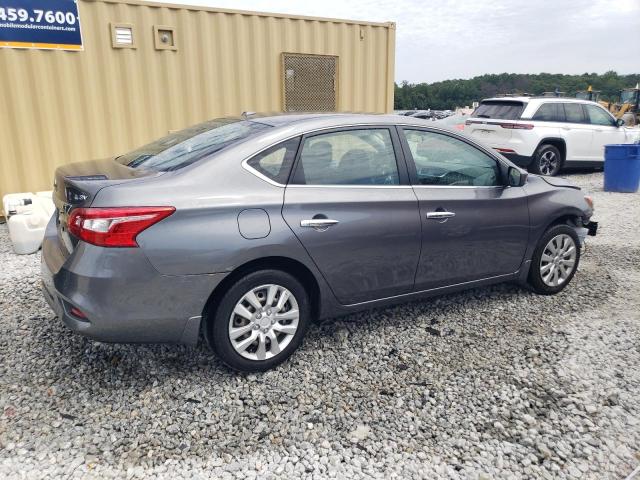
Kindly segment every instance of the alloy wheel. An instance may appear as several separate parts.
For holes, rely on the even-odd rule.
[[[576,266],[577,248],[576,244],[573,238],[566,234],[561,234],[552,238],[545,247],[542,254],[539,267],[542,280],[545,284],[552,287],[556,287],[566,282],[572,273]]]
[[[541,154],[539,160],[539,169],[541,174],[546,175],[552,175],[558,171],[560,162],[558,155],[554,151],[548,150]]]
[[[230,317],[228,331],[230,341],[235,351],[245,358],[256,361],[272,358],[281,353],[290,344],[298,329],[300,311],[295,296],[283,286],[272,284],[257,286],[243,295],[236,305]]]

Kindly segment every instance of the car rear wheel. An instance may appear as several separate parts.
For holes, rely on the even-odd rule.
[[[562,166],[562,157],[559,149],[553,145],[547,144],[542,144],[537,150],[534,155],[534,159],[531,166],[533,173],[549,176],[554,176],[558,174]]]
[[[529,273],[529,283],[536,292],[541,294],[550,295],[558,293],[566,287],[573,277],[579,265],[580,255],[579,239],[574,229],[566,225],[557,225],[552,227],[542,236],[534,253]]]
[[[267,370],[285,361],[300,344],[308,326],[310,318],[310,310],[308,296],[303,285],[293,276],[285,272],[277,270],[261,270],[247,275],[236,282],[225,294],[219,303],[209,326],[209,339],[214,350],[221,360],[233,369],[247,372]]]

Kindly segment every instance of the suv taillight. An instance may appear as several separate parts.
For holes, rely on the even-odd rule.
[[[534,128],[534,124],[529,124],[509,123],[500,123],[500,127],[507,129],[519,129],[530,130]]]
[[[69,232],[85,242],[104,247],[139,247],[136,238],[141,232],[175,212],[175,207],[116,207],[114,208],[79,208],[72,211],[68,223]]]

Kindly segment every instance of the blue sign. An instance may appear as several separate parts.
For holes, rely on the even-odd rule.
[[[0,0],[0,47],[72,50],[83,50],[79,15],[76,0]]]

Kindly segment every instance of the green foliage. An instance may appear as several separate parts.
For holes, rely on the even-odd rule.
[[[403,81],[401,85],[395,84],[394,108],[399,110],[408,109],[451,109],[461,106],[469,106],[475,101],[505,93],[527,93],[537,95],[558,89],[567,96],[574,97],[577,91],[585,91],[590,84],[593,89],[601,92],[600,100],[617,101],[621,89],[635,86],[640,80],[640,74],[620,75],[613,71],[609,71],[601,75],[594,73],[585,73],[581,75],[569,75],[544,73],[538,74],[511,74],[507,73],[482,75],[467,80],[459,79],[443,81],[429,84],[425,83],[413,84]]]

